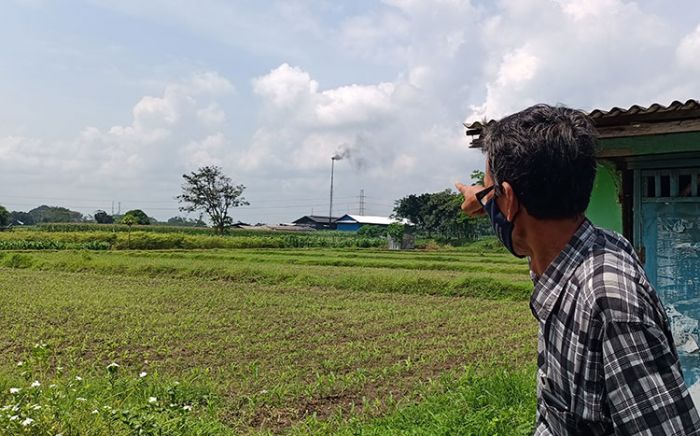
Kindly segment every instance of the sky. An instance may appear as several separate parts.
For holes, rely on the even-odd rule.
[[[366,215],[390,215],[395,200],[411,193],[436,192],[453,187],[454,181],[468,181],[471,170],[484,168],[483,155],[470,147],[462,123],[501,117],[537,103],[561,104],[587,111],[700,98],[700,2],[693,0],[500,0],[277,0],[170,0],[0,0],[0,203],[11,210],[28,210],[42,204],[65,206],[86,214],[139,208],[160,220],[179,215],[177,197],[185,174],[205,165],[218,165],[237,184],[243,184],[249,205],[231,211],[235,221],[275,223],[289,222],[309,213],[328,215],[331,157],[340,151],[350,156],[335,163],[334,215],[359,212],[360,192],[364,190]]]

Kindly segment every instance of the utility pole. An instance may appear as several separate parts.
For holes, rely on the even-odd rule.
[[[360,203],[359,214],[362,216],[366,215],[365,214],[365,200],[364,189],[361,189],[360,194]]]
[[[111,214],[113,217],[114,213],[114,200],[112,200],[111,209]]]
[[[117,214],[120,215],[121,213],[121,203],[119,200],[118,205],[118,210]]]
[[[330,193],[330,198],[329,215],[328,219],[329,227],[332,223],[333,200],[333,193],[334,171],[334,166],[335,160],[339,159],[335,156],[335,155],[331,158],[332,164],[331,172]]]

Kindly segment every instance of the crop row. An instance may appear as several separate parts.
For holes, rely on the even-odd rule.
[[[487,257],[479,259],[470,258],[464,260],[436,261],[428,257],[424,258],[417,256],[406,258],[372,255],[350,257],[340,253],[335,254],[326,252],[322,250],[315,250],[302,256],[292,253],[281,253],[273,255],[250,252],[240,252],[231,250],[224,252],[194,254],[185,252],[142,251],[135,253],[131,252],[122,255],[150,258],[173,259],[188,259],[194,261],[225,261],[238,263],[296,265],[340,266],[348,267],[379,268],[418,270],[435,270],[508,274],[527,274],[527,266],[524,262],[504,264],[492,261]]]
[[[82,419],[72,431],[83,434],[90,433],[90,424],[110,425],[111,410],[103,410],[104,404],[121,413],[129,408],[128,424],[165,423],[164,419],[186,417],[209,419],[200,392],[171,402],[165,385],[149,378],[157,374],[160,380],[186,380],[210,388],[215,401],[214,417],[237,433],[380,434],[420,428],[420,419],[435,416],[431,430],[445,429],[445,435],[466,427],[479,435],[520,428],[533,419],[532,377],[462,377],[464,366],[499,367],[518,370],[532,367],[536,353],[536,326],[525,301],[500,301],[398,293],[350,292],[342,288],[266,284],[261,282],[212,281],[208,275],[170,278],[157,268],[171,267],[175,273],[184,265],[137,258],[130,259],[135,266],[123,265],[103,253],[5,253],[0,263],[29,269],[0,268],[0,330],[0,349],[0,400],[11,405],[10,387],[22,388],[21,395],[33,395],[55,382],[59,393],[68,396],[60,405],[41,401],[48,414],[32,409],[21,412],[49,428],[55,410]],[[121,372],[131,380],[126,387],[133,395],[127,398],[115,394],[104,368],[117,361]],[[17,361],[27,362],[36,341],[46,343],[47,372],[17,367]],[[320,275],[352,275],[351,268],[303,267],[295,270]],[[373,276],[403,275],[400,271],[375,270]],[[118,274],[102,275],[100,265],[111,267]],[[76,385],[78,375],[91,387],[88,391]],[[191,416],[184,414],[183,405],[194,405]],[[426,273],[426,277],[448,277],[448,273]],[[81,265],[85,272],[61,272]],[[146,267],[151,263],[155,277],[148,277]],[[65,371],[65,377],[52,378],[55,371]],[[28,409],[42,400],[26,400]],[[388,416],[383,420],[365,419],[378,415]],[[482,422],[464,423],[481,416]],[[34,379],[42,385],[32,389]],[[357,276],[366,271],[355,268]],[[123,424],[115,425],[117,435]],[[417,407],[409,405],[424,399]],[[183,382],[182,390],[192,386]]]
[[[315,247],[358,247],[362,248],[387,246],[384,238],[375,238],[332,236],[320,236],[316,234],[278,234],[230,236],[221,236],[175,233],[156,233],[141,231],[135,231],[130,233],[102,231],[78,232],[61,232],[29,231],[0,232],[0,249],[48,249],[91,248],[102,249],[106,248],[119,249],[201,249],[224,248],[292,248]]]
[[[490,299],[525,300],[530,293],[532,285],[524,273],[502,272],[495,273],[473,272],[467,274],[453,271],[383,268],[362,268],[341,266],[276,264],[267,262],[238,262],[227,260],[207,260],[195,261],[188,259],[129,256],[100,252],[36,252],[32,253],[0,253],[0,265],[6,267],[79,272],[91,271],[100,274],[120,274],[178,278],[195,277],[244,283],[262,283],[270,285],[286,285],[302,287],[322,287],[364,292],[380,292],[480,297]]]

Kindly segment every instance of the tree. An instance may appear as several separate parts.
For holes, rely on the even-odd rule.
[[[28,212],[35,223],[52,223],[75,222],[83,222],[83,217],[81,213],[76,211],[72,211],[63,207],[42,205],[33,209]]]
[[[1,206],[0,207],[0,226],[4,227],[10,224],[11,220],[11,216],[7,209],[5,207]]]
[[[113,217],[102,210],[99,210],[95,211],[94,216],[95,221],[99,224],[112,224],[114,221]]]
[[[11,217],[11,223],[14,225],[34,225],[35,223],[34,219],[33,219],[32,215],[27,212],[17,211],[13,211],[10,213]]]
[[[138,221],[136,217],[127,213],[121,218],[120,223],[128,226],[128,239],[127,248],[130,248],[131,233],[131,229],[133,225],[138,223]]]
[[[127,211],[121,219],[121,223],[126,224],[124,221],[127,217],[131,217],[136,221],[132,224],[147,225],[151,224],[151,220],[146,213],[139,209]]]
[[[395,202],[394,215],[399,218],[406,218],[416,224],[416,230],[424,233],[431,237],[436,237],[443,240],[453,242],[461,242],[474,239],[485,234],[491,234],[489,220],[483,217],[472,218],[465,215],[461,212],[462,195],[447,189],[447,190],[435,193],[426,193],[418,195],[410,195]]]
[[[484,171],[479,170],[475,170],[471,173],[470,177],[473,183],[477,185],[484,186],[484,181],[485,175]]]
[[[425,218],[426,212],[425,208],[431,194],[426,193],[418,195],[412,194],[399,200],[395,201],[394,214],[395,217],[407,219],[420,229],[424,229],[425,225]]]
[[[180,207],[181,211],[190,212],[201,211],[207,214],[219,234],[224,234],[225,230],[232,225],[233,221],[229,214],[229,210],[234,207],[244,206],[249,204],[242,196],[245,186],[241,185],[233,185],[231,179],[225,175],[219,166],[204,166],[189,174],[183,174],[185,182],[182,186],[182,194],[175,198],[186,205]]]
[[[206,227],[206,223],[202,220],[201,216],[197,219],[178,216],[168,218],[167,223],[169,225],[175,226],[196,227]]]

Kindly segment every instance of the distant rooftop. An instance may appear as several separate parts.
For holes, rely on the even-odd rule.
[[[294,221],[294,223],[296,223],[300,221],[306,221],[306,220],[315,222],[321,224],[326,224],[330,222],[334,222],[340,218],[338,217],[333,217],[314,215],[306,215]]]
[[[394,223],[410,224],[408,220],[398,220],[393,218],[378,216],[367,216],[346,214],[335,223],[340,224],[351,224],[356,223],[374,225],[388,225]]]

